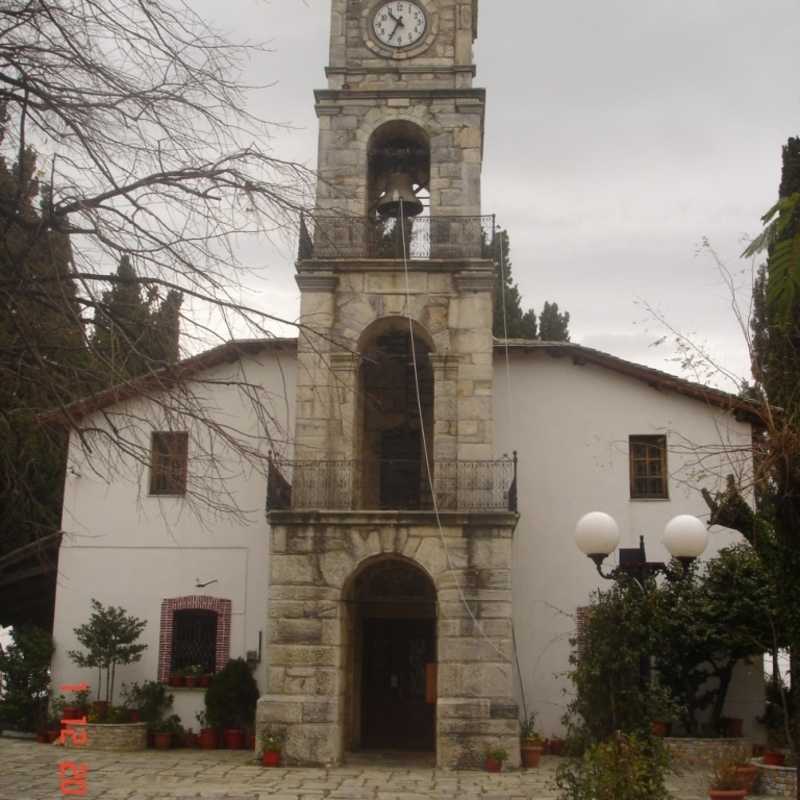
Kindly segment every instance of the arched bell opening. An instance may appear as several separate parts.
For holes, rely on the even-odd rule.
[[[345,713],[345,747],[350,750],[402,750],[431,752],[435,750],[437,633],[436,624],[436,588],[430,576],[414,562],[398,556],[380,556],[367,562],[348,582],[343,595],[346,610],[344,639],[346,692]]]
[[[398,120],[383,124],[373,132],[368,145],[368,218],[373,229],[372,254],[382,257],[413,258],[417,256],[414,231],[422,226],[414,218],[430,216],[430,188],[431,154],[429,137],[422,128],[408,121]]]
[[[362,339],[360,349],[361,355],[359,405],[358,412],[360,417],[359,458],[361,466],[361,488],[360,507],[368,509],[423,509],[432,507],[428,463],[433,472],[433,435],[434,379],[430,356],[432,348],[428,338],[419,326],[414,326],[413,337],[406,318],[390,318],[374,324]]]

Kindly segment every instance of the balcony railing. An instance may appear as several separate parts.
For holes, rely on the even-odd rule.
[[[403,259],[404,250],[410,260],[419,260],[491,257],[490,250],[495,231],[495,216],[422,216],[406,218],[402,226],[399,219],[358,218],[341,216],[329,217],[304,218],[301,225],[298,259],[302,260],[348,258]]]
[[[266,510],[434,510],[433,496],[424,461],[416,460],[316,460],[300,461],[280,460],[271,455],[270,460]],[[517,511],[517,452],[513,456],[491,461],[440,461],[433,464],[433,490],[439,511]]]

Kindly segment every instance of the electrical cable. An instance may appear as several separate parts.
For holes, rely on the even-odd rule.
[[[506,292],[506,278],[504,245],[505,239],[502,229],[497,236],[499,245],[499,265],[501,281],[501,300],[504,336],[504,345],[507,387],[507,398],[509,419],[514,420],[514,409],[508,337]],[[512,645],[517,671],[523,708],[524,720],[529,720],[526,693],[519,657],[513,615],[513,602],[512,604]]]
[[[432,504],[438,531],[443,547],[448,568],[454,580],[461,600],[468,614],[476,628],[489,645],[501,658],[502,662],[507,662],[507,657],[486,633],[471,608],[452,564],[449,550],[444,533],[438,505],[438,499],[435,491],[425,431],[418,366],[414,336],[413,319],[410,308],[410,291],[408,261],[405,234],[404,202],[401,197],[399,204],[400,215],[399,215],[405,278],[405,308],[408,321],[413,370],[415,379],[416,396],[427,478],[432,500]]]

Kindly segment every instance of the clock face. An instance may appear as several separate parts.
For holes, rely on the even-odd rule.
[[[375,36],[381,44],[394,48],[406,48],[416,44],[424,37],[427,27],[427,19],[424,11],[417,3],[406,0],[393,0],[379,5],[374,15],[373,22],[373,30]]]

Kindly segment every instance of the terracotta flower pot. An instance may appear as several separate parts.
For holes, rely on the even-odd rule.
[[[726,737],[733,738],[743,738],[743,720],[739,718],[725,718],[724,723],[724,732]]]
[[[185,685],[185,681],[186,679],[184,675],[171,674],[168,682],[170,686],[176,687],[180,687]]]
[[[137,709],[131,709],[129,713],[130,713],[130,722],[135,723],[140,722],[141,718],[140,711]]]
[[[199,681],[199,686],[204,687],[208,687],[210,684],[211,675],[208,674],[200,676]]]
[[[62,720],[68,720],[81,718],[83,716],[82,709],[78,706],[72,706],[64,705],[62,713]]]
[[[240,729],[225,729],[223,734],[225,746],[226,749],[236,750],[243,749],[244,741],[244,732]]]
[[[530,744],[522,741],[520,749],[522,762],[522,766],[528,768],[535,768],[539,766],[540,761],[543,750],[543,746],[539,744]]]
[[[664,737],[668,736],[670,727],[669,723],[662,721],[656,720],[651,722],[651,731],[654,736],[659,737]]]
[[[199,738],[200,748],[208,750],[213,750],[218,748],[218,739],[216,730],[212,728],[205,728],[201,730]]]
[[[485,768],[487,772],[500,773],[502,769],[502,762],[490,757],[485,758]]]
[[[264,751],[262,754],[262,765],[268,767],[279,767],[281,763],[281,755],[280,751]]]
[[[198,683],[198,677],[193,675],[187,675],[185,678],[185,686],[188,688],[194,688]]]
[[[94,701],[91,705],[92,712],[102,719],[107,715],[110,705],[109,701]]]
[[[154,735],[154,741],[155,749],[165,750],[171,748],[172,744],[172,732],[156,732]]]
[[[743,789],[725,790],[709,789],[709,800],[743,800],[746,796],[746,791]]]
[[[783,766],[785,762],[785,756],[783,753],[774,751],[766,751],[763,756],[763,764],[771,766]]]
[[[741,786],[748,794],[752,793],[758,773],[758,767],[753,764],[736,765],[736,774]]]
[[[550,740],[549,744],[550,754],[555,756],[559,756],[562,754],[564,746],[564,740],[557,738],[555,738]]]

